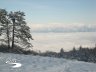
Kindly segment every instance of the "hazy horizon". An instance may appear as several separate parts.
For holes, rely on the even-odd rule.
[[[33,50],[39,51],[40,50],[42,52],[48,51],[52,51],[59,52],[61,48],[63,48],[65,52],[66,51],[69,51],[73,49],[74,46],[77,50],[80,46],[85,47],[89,47],[90,48],[95,47],[96,41],[96,32],[72,32],[70,33],[32,33],[34,39],[35,40],[31,42],[33,45]]]

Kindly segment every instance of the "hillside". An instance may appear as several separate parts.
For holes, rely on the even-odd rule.
[[[96,64],[92,63],[83,62],[74,60],[68,60],[61,58],[60,60],[59,58],[45,57],[38,56],[26,55],[12,54],[10,53],[6,54],[8,53],[4,54],[6,53],[0,53],[0,72],[7,72],[5,71],[10,72],[96,72]],[[12,67],[15,66],[11,64],[13,63],[17,63],[21,64],[21,67]],[[6,63],[6,62],[10,62],[11,63]]]

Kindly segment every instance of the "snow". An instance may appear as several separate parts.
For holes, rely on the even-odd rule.
[[[61,58],[44,57],[39,56],[25,55],[14,54],[8,53],[9,54],[1,53],[0,54],[0,72],[96,72],[96,64],[94,63],[90,63],[79,61],[73,60],[69,60]],[[14,65],[7,63],[6,63],[7,61],[11,63],[11,62],[17,64],[15,63],[20,63],[21,65],[20,67],[14,68],[13,67]]]
[[[15,65],[11,67],[13,68],[17,68],[23,66],[21,65],[23,64],[14,62],[6,61],[7,64]]]

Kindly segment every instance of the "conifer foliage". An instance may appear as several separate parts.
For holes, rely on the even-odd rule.
[[[8,13],[5,9],[0,9],[0,36],[4,37],[1,39],[0,40],[1,41],[2,41],[9,46],[8,47],[8,48],[12,48],[13,49],[15,45],[15,44],[25,46],[23,47],[28,47],[32,46],[30,42],[30,40],[34,40],[32,38],[32,34],[31,36],[29,25],[28,27],[24,17],[25,15],[25,13],[20,11],[14,12],[12,11]]]

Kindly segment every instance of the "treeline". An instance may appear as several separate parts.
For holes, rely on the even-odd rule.
[[[75,47],[70,51],[69,52],[65,52],[63,48],[61,48],[60,52],[57,53],[57,52],[48,51],[44,52],[37,52],[33,50],[28,50],[20,47],[16,45],[15,44],[15,48],[10,50],[11,49],[8,49],[7,45],[0,45],[0,52],[7,53],[5,52],[9,53],[13,53],[20,54],[31,55],[29,54],[34,55],[44,56],[47,57],[45,56],[50,57],[62,58],[69,59],[74,59],[79,61],[92,62],[96,63],[96,47],[90,48],[86,47],[88,48],[85,48],[81,46],[79,48],[75,48]]]
[[[28,50],[30,49],[23,48],[17,45],[16,46],[15,44],[13,49],[9,49],[7,45],[3,44],[1,44],[0,47],[0,52],[5,53],[9,53],[20,54],[31,55],[29,54],[35,55],[39,55],[39,53],[33,50]]]
[[[77,48],[74,47],[71,51],[67,52],[66,53],[62,47],[60,50],[61,51],[57,53],[57,52],[48,51],[44,52],[37,52],[33,50],[29,50],[22,48],[19,46],[18,47],[16,44],[14,49],[8,49],[7,45],[0,45],[0,52],[6,53],[10,53],[23,54],[28,55],[32,54],[33,55],[37,55],[51,57],[61,58],[70,59],[74,59],[79,61],[92,62],[96,63],[96,46],[92,48],[87,48],[89,47],[85,48],[81,46],[77,49]]]
[[[56,57],[60,58],[73,59],[80,60],[78,61],[92,62],[96,63],[96,47],[90,48],[86,47],[88,48],[85,48],[81,46],[78,48],[80,49],[76,49],[74,46],[73,50],[72,50],[68,52],[64,52],[64,50],[62,47],[59,53],[48,51],[44,53],[42,53],[39,55],[45,56]]]

